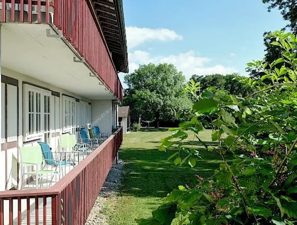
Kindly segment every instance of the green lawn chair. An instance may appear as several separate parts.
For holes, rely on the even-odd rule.
[[[50,186],[51,184],[54,176],[58,174],[58,171],[50,170],[44,170],[42,169],[43,165],[43,159],[42,152],[40,146],[31,146],[29,147],[21,147],[20,149],[21,163],[20,161],[21,167],[22,181],[24,181],[23,179],[24,175],[27,175],[31,177],[35,176],[36,182],[36,188],[41,187],[42,183],[38,181],[42,181],[43,177],[46,176],[51,176],[51,179]],[[24,172],[24,167],[29,167],[34,168],[33,170]]]
[[[63,148],[63,151],[73,153],[72,159],[67,159],[67,160],[79,163],[80,161],[80,153],[84,154],[82,159],[84,159],[86,154],[92,150],[91,146],[89,144],[85,143],[78,143],[77,144],[75,135],[65,134],[60,137],[60,143],[59,145],[62,150]],[[77,154],[78,159],[76,161],[75,156]]]

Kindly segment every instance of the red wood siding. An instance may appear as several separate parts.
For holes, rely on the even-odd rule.
[[[94,17],[92,9],[89,4],[89,0],[7,0],[0,0],[3,6],[2,13],[2,22],[24,22],[31,23],[33,22],[32,5],[37,6],[37,23],[50,23],[50,7],[54,8],[54,25],[57,29],[61,30],[63,35],[79,54],[84,58],[86,62],[99,76],[119,100],[122,101],[122,87],[115,67],[106,45],[98,24]],[[24,12],[24,5],[30,6],[29,7],[28,17],[25,22]],[[4,3],[11,3],[11,10],[7,10],[7,4]],[[46,12],[42,12],[42,7],[45,7]],[[18,15],[16,20],[16,12]],[[16,4],[20,7],[15,7]]]

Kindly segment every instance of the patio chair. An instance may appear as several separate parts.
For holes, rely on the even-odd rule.
[[[80,161],[80,155],[82,152],[83,156],[83,160],[85,158],[84,156],[90,152],[92,151],[92,146],[87,143],[78,142],[77,144],[75,135],[65,134],[60,137],[60,148],[65,149],[70,155],[70,159],[68,159],[68,160],[79,163]],[[77,153],[77,161],[75,157],[75,156]]]
[[[93,126],[92,129],[94,136],[94,137],[101,138],[104,140],[106,140],[108,138],[108,134],[104,133],[102,133],[100,132],[100,128],[97,126]]]
[[[42,152],[40,146],[32,146],[28,147],[21,147],[20,150],[21,161],[20,162],[21,170],[22,182],[23,180],[24,175],[26,175],[33,177],[35,174],[36,184],[36,189],[40,185],[41,188],[42,182],[39,183],[39,179],[41,182],[44,176],[51,176],[51,179],[50,186],[51,184],[54,176],[58,174],[58,171],[50,170],[45,170],[41,169],[42,167],[43,161]],[[34,167],[33,171],[28,171],[24,172],[24,167]]]
[[[57,155],[58,153],[60,157],[54,157],[54,156],[49,145],[47,143],[43,142],[38,142],[38,143],[41,147],[42,153],[44,160],[44,166],[47,166],[54,167],[56,172],[58,169],[59,173],[60,171],[65,172],[61,175],[64,176],[66,173],[66,168],[68,165],[70,169],[70,166],[74,166],[75,165],[74,161],[68,161],[66,160],[66,156],[60,152],[56,152]],[[61,178],[60,176],[59,178]]]
[[[101,143],[99,138],[94,138],[96,137],[90,138],[87,131],[85,131],[87,130],[83,128],[79,130],[81,131],[80,132],[81,142],[89,145],[93,148],[92,149],[100,145],[100,143]]]

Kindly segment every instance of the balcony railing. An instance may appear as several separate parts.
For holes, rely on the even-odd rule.
[[[85,223],[115,158],[122,141],[122,129],[120,128],[85,159],[52,187],[47,189],[11,191],[0,192],[0,225],[26,224],[27,225],[33,224],[54,225],[80,225]]]
[[[119,100],[122,101],[122,86],[117,74],[117,71],[113,63],[112,58],[105,41],[95,14],[89,0],[7,0],[0,0],[1,6],[1,18],[3,23],[15,22],[20,23],[31,23],[38,24],[42,23],[49,24],[57,31],[61,32],[63,36],[79,54],[93,71],[97,73],[104,82]]]

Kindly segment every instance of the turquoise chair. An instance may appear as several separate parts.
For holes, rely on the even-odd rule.
[[[101,133],[100,131],[100,128],[97,126],[93,126],[92,129],[94,136],[95,137],[99,137],[104,139],[105,141],[108,137],[109,136],[105,133]]]
[[[54,158],[50,147],[47,143],[43,142],[38,142],[38,143],[41,147],[42,152],[45,164],[48,165],[56,167],[60,166],[69,165],[73,165],[73,162],[69,162],[65,160],[60,159],[60,160]]]
[[[40,188],[42,184],[41,181],[39,184],[39,179],[40,181],[42,180],[44,176],[49,176],[53,177],[58,174],[58,172],[53,170],[43,170],[43,159],[42,152],[40,146],[31,146],[29,147],[21,147],[20,150],[20,157],[21,155],[20,162],[21,166],[22,182],[23,180],[24,175],[26,175],[33,177],[35,174],[36,184],[36,188],[38,188],[40,183]],[[32,170],[24,172],[24,167],[28,167],[33,168]],[[52,182],[52,178],[51,181],[50,186]]]
[[[91,146],[92,148],[100,145],[100,141],[99,139],[94,137],[92,138],[90,138],[87,131],[85,131],[87,130],[83,128],[79,130],[81,131],[80,132],[81,142],[87,144]]]

